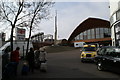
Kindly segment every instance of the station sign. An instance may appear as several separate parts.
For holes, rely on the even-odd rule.
[[[19,28],[16,29],[16,34],[17,40],[25,40],[25,29]]]

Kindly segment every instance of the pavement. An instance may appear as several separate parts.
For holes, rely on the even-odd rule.
[[[21,75],[21,70],[22,70],[23,63],[25,62],[25,60],[21,60],[19,61],[18,69],[17,69],[17,76],[13,76],[11,75],[11,77],[9,78],[7,80],[27,80],[28,79],[28,80],[37,80],[37,79],[35,79],[35,77],[34,76],[37,74],[38,75],[43,72],[40,72],[40,70],[39,69],[36,69],[34,70],[34,73],[31,72],[28,72],[28,75]],[[6,80],[6,79],[2,79],[2,80]],[[1,73],[2,71],[0,71]],[[1,80],[1,79],[0,79]]]
[[[20,60],[18,67],[18,72],[17,70],[18,73],[16,77],[14,78],[17,80],[27,80],[25,79],[33,80],[37,80],[35,79],[34,79],[34,75],[38,74],[38,75],[42,73],[42,71],[41,73],[39,69],[34,69],[34,73],[30,72],[29,71],[27,75],[22,75],[21,72],[23,64],[25,61],[26,60]]]

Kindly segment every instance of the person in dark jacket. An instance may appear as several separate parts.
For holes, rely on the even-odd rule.
[[[33,73],[34,71],[34,52],[33,48],[30,48],[30,52],[28,52],[27,57],[29,67],[29,71]]]
[[[40,63],[39,58],[40,52],[38,47],[37,50],[34,51],[35,57],[35,63],[34,68],[39,69],[40,67]]]

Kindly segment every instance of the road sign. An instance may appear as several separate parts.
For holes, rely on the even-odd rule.
[[[17,29],[17,34],[16,32],[17,35],[16,36],[18,41],[19,40],[25,40],[25,29],[17,28],[16,31]]]

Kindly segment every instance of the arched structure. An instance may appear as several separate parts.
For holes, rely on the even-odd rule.
[[[73,32],[70,36],[68,40],[69,43],[72,43],[77,41],[78,42],[94,42],[107,41],[111,41],[111,36],[110,38],[111,33],[110,28],[110,22],[109,21],[96,18],[89,18],[87,19],[80,24]],[[83,37],[87,36],[85,37],[87,38],[81,39],[75,40],[75,39],[77,36],[82,34],[83,33],[85,33],[85,35],[83,34]],[[104,29],[108,29],[109,31],[108,30],[109,36],[105,36],[107,37],[103,36],[106,34],[104,34]],[[102,33],[103,33],[102,37],[98,37],[96,36],[98,33],[99,31],[99,36],[101,31],[103,31]],[[93,38],[89,38],[89,37],[90,33]],[[78,37],[81,38],[80,36]],[[93,33],[94,31],[94,35]]]

